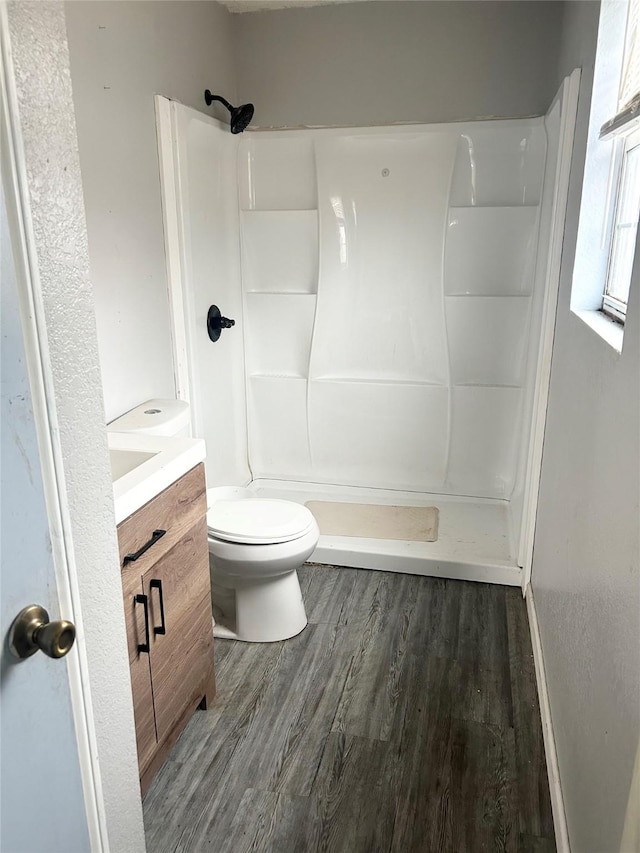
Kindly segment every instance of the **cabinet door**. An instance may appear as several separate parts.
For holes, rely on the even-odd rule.
[[[157,739],[151,681],[149,653],[138,652],[138,645],[147,643],[146,635],[143,603],[136,602],[136,596],[143,593],[142,579],[139,572],[132,568],[123,570],[122,577],[123,593],[133,700],[139,767],[141,775],[150,762],[156,749]]]
[[[168,553],[143,575],[144,590],[149,599],[151,644],[150,655],[157,736],[160,743],[184,714],[200,701],[209,689],[213,679],[213,640],[206,518],[202,518]],[[162,604],[164,608],[164,620],[162,616]]]

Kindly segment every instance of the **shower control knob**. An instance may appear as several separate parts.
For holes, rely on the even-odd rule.
[[[212,305],[209,309],[207,317],[207,329],[209,337],[212,342],[216,342],[219,340],[222,330],[230,328],[235,325],[235,320],[223,317],[219,309],[216,305]]]

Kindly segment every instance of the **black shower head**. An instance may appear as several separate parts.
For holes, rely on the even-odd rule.
[[[231,113],[230,128],[232,133],[239,133],[244,131],[250,123],[254,114],[254,104],[248,103],[232,109]]]
[[[254,105],[249,103],[234,108],[224,97],[212,94],[207,88],[204,94],[206,105],[210,106],[213,101],[219,101],[228,109],[231,115],[230,122],[230,131],[235,134],[243,132],[249,124],[254,114]]]

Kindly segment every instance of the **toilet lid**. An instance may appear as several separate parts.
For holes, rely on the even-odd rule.
[[[305,506],[289,501],[282,500],[253,498],[244,500],[216,500],[208,511],[207,516],[208,529],[212,536],[225,541],[249,544],[272,544],[288,542],[301,537],[314,527],[315,521],[311,513]]]

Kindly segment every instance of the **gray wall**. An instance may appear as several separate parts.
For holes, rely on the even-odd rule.
[[[252,100],[256,106],[255,123],[264,126],[351,124],[361,125],[411,121],[434,122],[491,116],[517,116],[545,113],[556,91],[557,56],[563,4],[555,2],[473,2],[374,2],[257,12],[234,16],[238,61],[238,91],[241,101]]]
[[[143,2],[99,2],[76,0],[65,4],[89,241],[91,272],[94,291],[107,421],[153,396],[174,396],[173,370],[153,95],[159,93],[204,110],[203,92],[206,87],[224,93],[229,100],[236,98],[229,12],[216,3],[163,0]]]
[[[562,787],[572,849],[583,853],[619,850],[640,726],[640,609],[639,526],[640,427],[638,394],[640,387],[640,255],[637,251],[622,355],[618,354],[569,309],[599,10],[597,2],[571,2],[566,5],[561,57],[561,74],[582,65],[583,71],[565,237],[532,580],[542,640]]]

